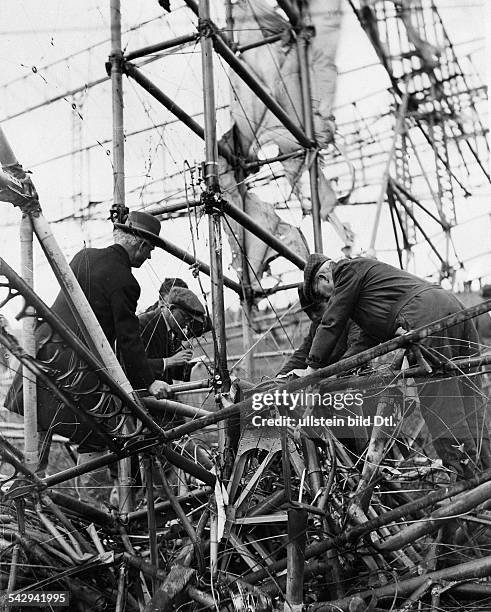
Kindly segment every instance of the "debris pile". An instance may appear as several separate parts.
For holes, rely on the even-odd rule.
[[[405,427],[394,430],[385,425],[354,428],[354,436],[310,421],[298,427],[253,427],[250,397],[219,411],[166,431],[169,439],[163,446],[150,437],[127,453],[141,458],[142,484],[135,483],[136,508],[126,514],[109,505],[101,510],[51,487],[76,475],[76,467],[41,480],[26,468],[20,455],[5,439],[1,441],[2,504],[0,509],[2,605],[6,606],[8,594],[19,595],[27,591],[69,591],[72,610],[168,610],[172,609],[271,610],[286,607],[314,611],[411,610],[490,610],[491,598],[490,512],[491,470],[482,471],[470,479],[458,480],[433,457],[417,411],[404,419]],[[374,397],[374,410],[380,417],[389,406],[404,410],[415,401],[391,384],[386,371],[324,380],[319,389],[365,389],[365,397]],[[235,460],[226,479],[224,457],[200,430],[207,425],[241,413],[241,432]],[[202,470],[198,476],[188,474],[186,459]],[[200,432],[199,442],[191,435],[179,435],[187,429]],[[182,458],[181,466],[175,466],[175,455]],[[259,389],[241,390],[247,396]]]

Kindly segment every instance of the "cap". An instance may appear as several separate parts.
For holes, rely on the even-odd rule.
[[[167,297],[167,301],[169,305],[177,306],[180,308],[192,317],[203,320],[206,315],[206,311],[198,298],[190,289],[179,287],[174,287],[169,293]]]
[[[303,292],[307,301],[311,302],[315,301],[314,294],[314,284],[316,276],[319,270],[325,262],[330,261],[330,258],[320,253],[314,253],[309,255],[304,271],[304,277]]]
[[[170,277],[163,280],[159,290],[159,294],[163,296],[167,296],[172,289],[180,287],[181,288],[189,288],[186,282],[180,278],[176,277]]]

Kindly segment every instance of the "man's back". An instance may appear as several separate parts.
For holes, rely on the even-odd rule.
[[[437,287],[405,271],[396,268],[388,264],[370,258],[357,258],[350,260],[343,260],[333,266],[334,294],[331,303],[340,302],[338,307],[344,311],[344,316],[351,317],[360,327],[382,341],[391,337],[394,331],[391,327],[395,322],[395,315],[398,307],[402,301],[417,293]]]
[[[103,249],[89,248],[84,249],[75,255],[70,265],[100,324],[110,343],[114,343],[116,336],[113,302],[119,301],[121,306],[125,305],[134,311],[140,294],[140,289],[137,282],[131,272],[130,261],[124,248],[119,245],[112,245]],[[51,308],[68,324],[72,330],[77,331],[78,327],[64,294],[60,292]]]
[[[130,381],[135,388],[147,388],[155,379],[147,362],[142,341],[139,334],[139,323],[135,313],[140,292],[140,287],[132,274],[130,260],[126,251],[121,245],[115,244],[102,249],[86,248],[75,255],[70,265],[98,320],[104,333],[112,346],[116,342]],[[64,295],[60,293],[56,299],[52,308],[74,332],[80,334],[77,324]]]

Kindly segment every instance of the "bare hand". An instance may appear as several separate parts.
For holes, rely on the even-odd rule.
[[[159,380],[154,380],[152,384],[148,388],[149,393],[157,399],[163,399],[167,397],[171,393],[171,389],[170,385],[163,381]]]
[[[290,372],[289,371],[289,375],[293,375],[299,377],[304,377],[314,373],[315,370],[309,366],[310,367],[308,367],[304,369],[295,369]]]
[[[405,329],[401,326],[400,326],[396,329],[395,334],[397,336],[401,336],[409,332]]]
[[[193,351],[190,349],[182,349],[174,355],[170,357],[166,358],[166,367],[179,366],[185,365],[192,359],[193,355]]]

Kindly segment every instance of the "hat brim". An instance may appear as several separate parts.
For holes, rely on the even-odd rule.
[[[134,225],[130,226],[122,223],[114,222],[114,227],[121,230],[125,232],[145,239],[152,243],[155,247],[162,243],[160,237],[149,231],[135,227]]]
[[[169,306],[173,306],[178,308],[182,310],[187,316],[195,321],[200,322],[202,322],[206,320],[206,312],[200,313],[193,311],[191,311],[181,304],[177,303],[178,304],[170,302]]]

